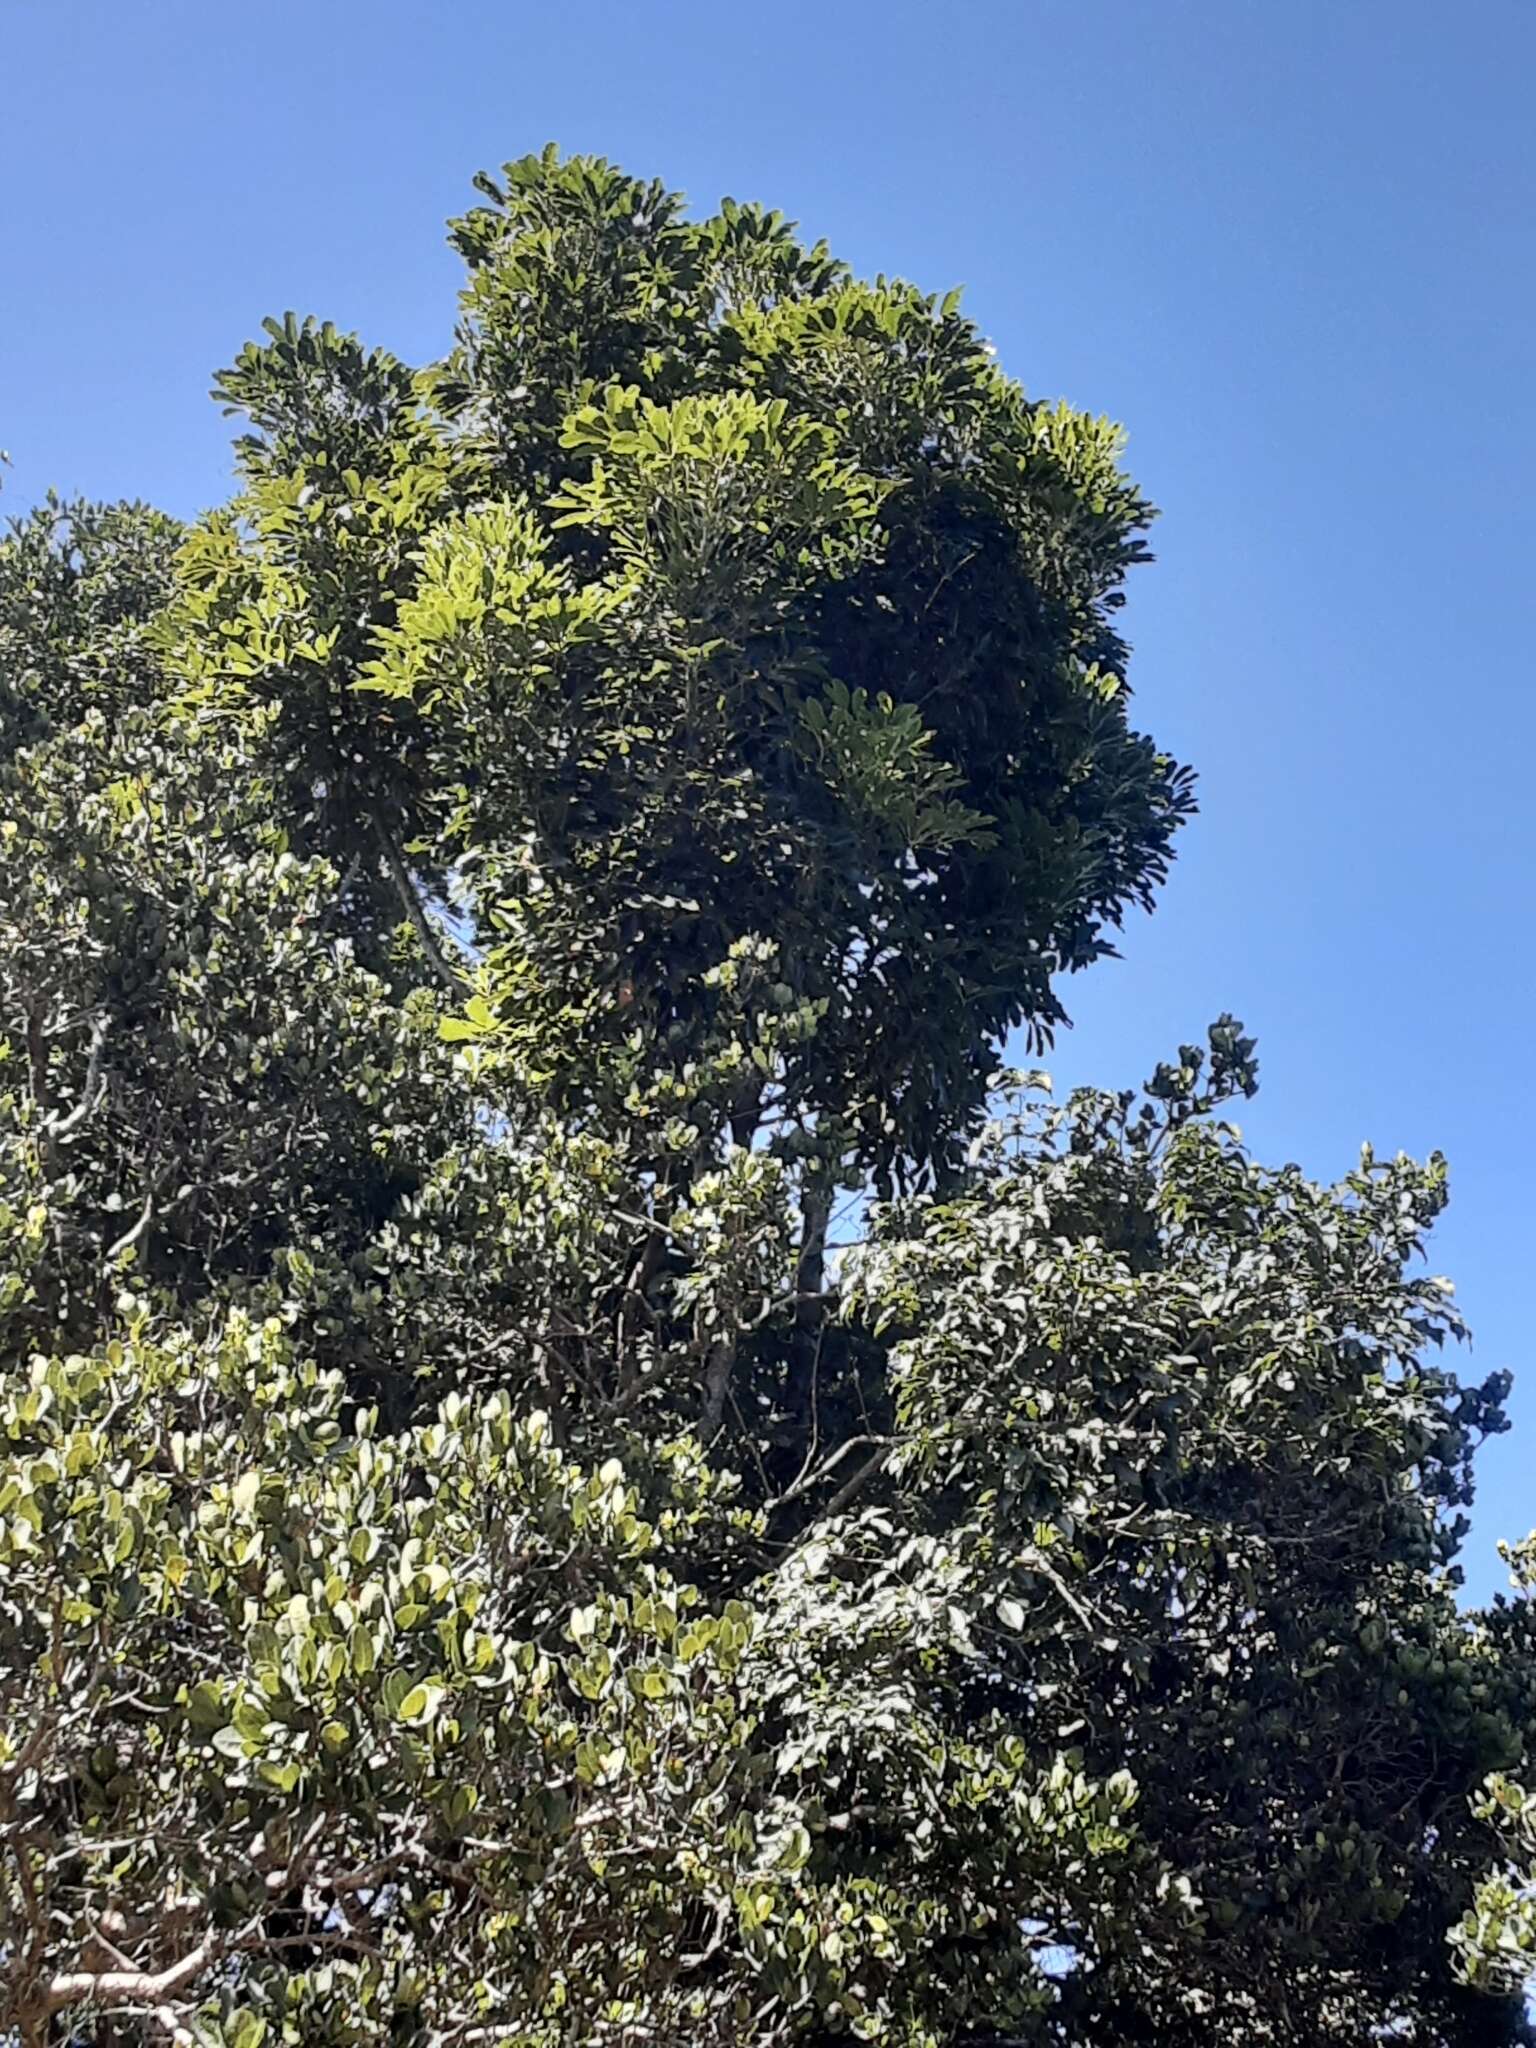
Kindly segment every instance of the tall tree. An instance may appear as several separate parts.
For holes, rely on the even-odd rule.
[[[1063,1017],[1061,983],[1163,879],[1190,778],[1132,730],[1115,612],[1149,520],[1107,423],[1026,399],[950,300],[856,279],[772,214],[730,203],[698,223],[663,188],[551,152],[507,167],[451,232],[469,271],[452,355],[420,372],[314,321],[275,320],[217,384],[245,423],[238,499],[185,532],[142,508],[45,507],[0,546],[0,2010],[25,2045],[146,2043],[901,2044],[1478,2043],[1525,2038],[1509,1975],[1484,1966],[1505,1815],[1529,1777],[1536,1673],[1521,1609],[1463,1618],[1453,1572],[1476,1442],[1502,1423],[1503,1380],[1462,1386],[1441,1355],[1455,1316],[1414,1261],[1444,1194],[1443,1166],[1372,1160],[1333,1190],[1254,1164],[1223,1115],[1254,1083],[1253,1043],[1227,1018],[1132,1095],[1046,1096],[994,1073],[1006,1031],[1043,1043]],[[838,1200],[879,1197],[839,1246]]]
[[[981,1103],[999,1032],[1021,1025],[1041,1036],[1062,1016],[1054,978],[1095,959],[1127,903],[1149,902],[1190,799],[1188,777],[1127,726],[1124,648],[1111,627],[1150,509],[1115,465],[1121,436],[1108,422],[1025,399],[956,308],[900,284],[859,285],[822,250],[803,251],[779,216],[733,205],[694,225],[673,196],[595,161],[546,156],[512,165],[453,233],[470,266],[459,345],[448,365],[419,378],[327,328],[287,319],[218,381],[222,397],[247,415],[245,498],[193,540],[179,660],[203,716],[257,721],[313,842],[345,869],[416,860],[429,887],[457,880],[507,1017],[574,1100],[622,1098],[636,1059],[678,1063],[712,1007],[703,982],[742,938],[772,942],[790,1002],[815,1006],[817,1047],[741,1097],[738,1129],[766,1114],[813,1123],[836,1170],[933,1170]]]

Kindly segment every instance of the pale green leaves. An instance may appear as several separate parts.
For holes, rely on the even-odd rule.
[[[610,389],[602,406],[583,407],[567,423],[562,445],[591,454],[590,476],[568,482],[552,501],[557,525],[596,528],[608,535],[628,575],[661,578],[683,603],[726,607],[748,601],[768,573],[775,575],[780,602],[810,576],[844,574],[866,548],[885,487],[839,457],[833,435],[809,418],[791,416],[783,400],[763,401],[745,393],[688,397],[660,406],[634,390]]]
[[[434,1720],[447,1690],[438,1680],[428,1680],[411,1688],[402,1698],[397,1709],[398,1718],[409,1726],[426,1727]]]
[[[934,734],[924,729],[917,706],[896,703],[883,692],[872,700],[862,688],[851,691],[834,680],[824,698],[807,698],[800,713],[810,746],[829,785],[847,809],[854,828],[894,853],[916,855],[967,845],[983,848],[993,843],[992,820],[954,798],[965,780],[954,768],[932,755]]]
[[[1450,1932],[1449,1939],[1458,1969],[1468,1982],[1480,1988],[1524,1993],[1536,1976],[1536,1801],[1522,1784],[1502,1774],[1490,1775],[1473,1807],[1478,1817],[1492,1825],[1506,1861],[1483,1878],[1466,1913]]]

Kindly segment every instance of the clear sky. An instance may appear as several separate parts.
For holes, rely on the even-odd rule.
[[[1258,1032],[1265,1085],[1245,1122],[1257,1149],[1330,1177],[1351,1167],[1360,1143],[1450,1154],[1455,1198],[1432,1262],[1452,1275],[1478,1336],[1470,1367],[1516,1369],[1515,1432],[1486,1449],[1469,1586],[1502,1583],[1492,1539],[1536,1524],[1536,1205],[1531,1042],[1536,710],[1528,625],[1536,530],[1536,5],[1524,0],[931,0],[776,0],[776,5],[454,0],[4,0],[0,20],[0,441],[14,456],[6,500],[18,510],[46,490],[144,497],[188,515],[227,494],[229,427],[206,397],[209,378],[272,311],[313,311],[420,362],[448,343],[458,274],[441,223],[467,201],[470,173],[553,140],[664,178],[706,207],[725,193],[778,205],[858,267],[966,289],[966,304],[1028,389],[1112,413],[1131,429],[1130,466],[1164,511],[1129,611],[1139,718],[1201,776],[1202,804],[1159,912],[1067,996],[1078,1022],[1053,1063],[1060,1079],[1132,1082],[1225,1007]]]

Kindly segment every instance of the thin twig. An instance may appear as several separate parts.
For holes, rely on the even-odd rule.
[[[822,1511],[818,1521],[810,1525],[801,1540],[806,1541],[822,1523],[835,1517],[847,1507],[867,1483],[882,1469],[894,1445],[894,1440],[887,1440],[871,1453]]]
[[[766,1503],[766,1510],[770,1512],[788,1504],[824,1481],[839,1464],[854,1450],[872,1445],[881,1447],[881,1458],[887,1455],[895,1440],[891,1437],[866,1434],[852,1437],[836,1450],[813,1472],[801,1474],[783,1493]],[[844,1497],[840,1493],[826,1512],[834,1512]],[[873,1464],[872,1460],[866,1462],[872,1469],[863,1476],[872,1476]]]

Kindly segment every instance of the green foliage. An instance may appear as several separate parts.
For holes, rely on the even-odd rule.
[[[1025,399],[949,299],[852,277],[775,215],[731,202],[698,223],[663,188],[551,153],[509,166],[451,232],[470,269],[453,356],[420,372],[314,321],[273,321],[216,386],[246,421],[238,498],[185,533],[143,508],[48,505],[0,541],[0,2018],[25,2048],[285,2043],[698,2048],[1109,2048],[1398,2042],[1440,2048],[1524,2039],[1536,1661],[1529,1599],[1461,1614],[1455,1567],[1476,1444],[1503,1424],[1504,1379],[1458,1381],[1449,1290],[1417,1263],[1446,1191],[1443,1163],[1363,1160],[1338,1188],[1257,1165],[1224,1115],[1255,1084],[1254,1043],[1227,1017],[1131,1097],[994,1077],[1005,1029],[1043,1041],[1062,1015],[1058,985],[1162,879],[1189,779],[1131,730],[1115,611],[1149,517],[1108,423]]]
[[[1528,1991],[1536,1975],[1536,1805],[1527,1786],[1499,1772],[1492,1772],[1473,1800],[1473,1813],[1495,1832],[1498,1861],[1480,1881],[1470,1906],[1449,1936],[1459,1971],[1474,1987],[1503,1992]],[[1523,1680],[1518,1702],[1528,1728],[1536,1719],[1536,1611],[1530,1596],[1536,1581],[1536,1538],[1536,1534],[1519,1543],[1500,1545],[1518,1599],[1501,1597],[1486,1618],[1481,1648],[1483,1657]],[[1528,1747],[1524,1767],[1527,1776],[1533,1770]]]
[[[1025,1740],[1074,1739],[1097,1769],[1133,1772],[1146,1842],[1182,1845],[1169,1867],[1199,1876],[1204,1942],[1176,1956],[1151,1933],[1063,1993],[1085,2040],[1135,2038],[1098,2030],[1125,2003],[1154,2020],[1158,2039],[1200,2038],[1191,2017],[1218,2009],[1243,2039],[1359,2039],[1368,2013],[1384,2025],[1411,1973],[1422,2040],[1454,2039],[1455,1991],[1433,1969],[1433,1943],[1484,1848],[1464,1809],[1467,1785],[1523,1753],[1523,1702],[1510,1674],[1476,1642],[1439,1570],[1457,1540],[1443,1513],[1467,1500],[1470,1451],[1501,1419],[1502,1375],[1469,1389],[1420,1355],[1456,1332],[1444,1282],[1411,1275],[1422,1231],[1443,1204],[1443,1166],[1371,1160],[1335,1190],[1256,1166],[1208,1111],[1252,1073],[1241,1057],[1199,1115],[1199,1052],[1187,1047],[1146,1099],[1097,1095],[1004,1117],[980,1141],[973,1184],[957,1202],[917,1205],[889,1222],[852,1262],[848,1300],[889,1334],[897,1436],[886,1470],[908,1515],[943,1531],[969,1566],[966,1609],[986,1631],[985,1698],[1005,1694]],[[1229,1024],[1214,1032],[1214,1075],[1239,1039]]]
[[[528,2043],[618,2037],[735,2040],[762,2002],[782,2011],[763,2038],[793,2038],[810,2015],[843,2009],[866,2038],[925,2039],[918,2016],[936,1997],[978,1997],[1000,1967],[1029,1976],[1017,1934],[994,1927],[973,1958],[955,1938],[988,1903],[996,1834],[1027,1833],[1036,1884],[1071,1896],[1094,1863],[1128,1857],[1130,1781],[1097,1785],[1061,1758],[1047,1766],[995,1724],[958,1739],[944,1730],[922,1664],[952,1631],[930,1589],[899,1584],[857,1613],[807,1563],[759,1603],[709,1602],[667,1568],[682,1525],[713,1513],[715,1486],[688,1446],[661,1447],[667,1498],[650,1524],[615,1459],[589,1475],[552,1448],[546,1416],[515,1417],[508,1396],[447,1401],[434,1419],[391,1438],[370,1413],[345,1419],[343,1382],[296,1357],[280,1319],[151,1336],[142,1305],[127,1299],[123,1331],[94,1355],[38,1360],[4,1403],[3,1625],[17,1676],[0,1737],[25,1894],[47,1899],[54,1938],[89,1952],[102,1900],[112,1902],[117,1939],[155,1968],[178,1949],[176,1917],[195,1920],[202,1988],[194,2025],[214,2040],[252,2013],[279,2039],[339,2041],[437,2037],[479,2014]],[[865,1876],[828,1846],[861,1820],[836,1808],[858,1790],[878,1791],[887,1824],[929,1823]],[[20,2007],[68,2009],[80,1995],[67,1974],[12,1986]],[[38,1844],[68,1838],[75,1881],[56,1893]]]
[[[1536,1973],[1536,1880],[1531,1871],[1536,1858],[1536,1814],[1532,1813],[1531,1794],[1521,1785],[1495,1772],[1488,1777],[1482,1797],[1473,1806],[1478,1818],[1494,1824],[1507,1847],[1509,1863],[1480,1882],[1472,1904],[1449,1938],[1467,1979],[1475,1985],[1523,1989]]]
[[[513,164],[454,233],[472,268],[452,361],[417,377],[328,327],[287,317],[219,379],[218,395],[248,416],[242,499],[189,536],[166,638],[188,716],[245,732],[275,782],[294,849],[328,857],[384,924],[405,853],[430,893],[456,897],[488,958],[485,1000],[505,1011],[580,1009],[589,1029],[554,1077],[568,1107],[601,1095],[592,1039],[668,1063],[708,1006],[703,979],[747,937],[777,945],[782,979],[821,1016],[817,1056],[787,1063],[784,1111],[821,1130],[836,1172],[911,1178],[950,1168],[982,1101],[996,1034],[1018,1024],[1044,1039],[1062,1014],[1054,978],[1097,958],[1127,903],[1149,902],[1190,799],[1188,777],[1127,727],[1124,650],[1109,624],[1151,510],[1115,467],[1120,435],[1106,422],[1029,402],[1000,372],[958,308],[897,284],[857,285],[821,251],[803,251],[779,217],[736,206],[689,224],[675,198],[593,160]]]

